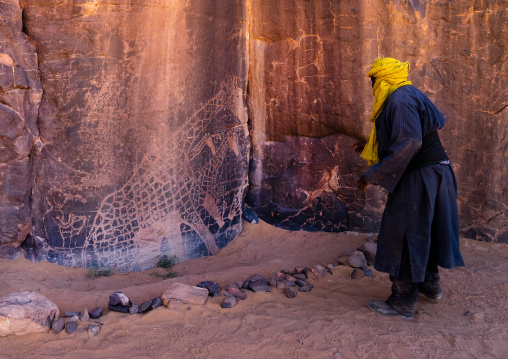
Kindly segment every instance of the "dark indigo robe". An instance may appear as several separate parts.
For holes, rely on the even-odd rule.
[[[445,122],[444,116],[424,94],[410,84],[399,88],[393,92],[382,112],[375,121],[379,143],[379,153],[380,161],[372,166],[364,175],[370,183],[384,187],[389,193],[380,229],[375,265],[376,269],[398,277],[404,240],[407,238],[413,282],[420,282],[424,280],[427,263],[430,261],[444,268],[451,268],[464,265],[459,246],[459,225],[457,203],[457,188],[455,176],[451,165],[438,164],[416,169],[406,170],[407,165],[420,149],[422,142],[422,137],[441,128]]]

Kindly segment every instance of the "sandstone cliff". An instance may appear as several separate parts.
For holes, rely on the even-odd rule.
[[[388,56],[411,62],[410,80],[435,102],[448,119],[441,138],[457,172],[462,232],[466,237],[508,243],[508,193],[506,184],[508,121],[507,1],[432,1],[370,0],[358,1],[180,0],[92,1],[63,0],[10,0],[0,3],[0,72],[0,143],[0,258],[12,258],[22,253],[35,260],[44,259],[66,265],[112,267],[122,270],[137,270],[153,266],[160,254],[176,255],[180,260],[211,254],[231,241],[240,232],[242,206],[245,198],[263,220],[283,228],[331,231],[352,230],[377,231],[386,193],[373,187],[364,195],[356,189],[356,181],[366,167],[350,146],[370,133],[371,85],[365,74],[375,57]]]

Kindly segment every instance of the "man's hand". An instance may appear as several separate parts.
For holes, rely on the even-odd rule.
[[[364,141],[361,141],[354,143],[352,146],[354,149],[356,153],[361,153],[363,150],[366,144],[366,142]]]
[[[362,175],[359,180],[358,183],[358,189],[362,190],[361,191],[361,192],[365,192],[367,188],[370,184],[366,179],[364,175]]]

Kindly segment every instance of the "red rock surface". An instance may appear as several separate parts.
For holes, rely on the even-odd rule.
[[[233,239],[241,230],[241,210],[248,183],[250,190],[246,200],[263,220],[282,228],[331,231],[356,230],[373,232],[378,229],[386,193],[373,187],[363,194],[356,190],[356,180],[367,167],[350,146],[370,133],[369,116],[373,99],[366,73],[374,58],[384,55],[411,62],[410,80],[436,103],[448,119],[441,138],[457,173],[462,234],[466,237],[508,243],[508,195],[506,184],[508,62],[506,58],[508,19],[506,1],[339,1],[211,1],[162,2],[154,0],[77,2],[54,0],[13,0],[2,2],[0,17],[1,124],[0,129],[0,259],[17,257],[21,242],[26,257],[68,265],[136,270],[155,266],[160,255],[175,255],[181,260],[214,253]]]

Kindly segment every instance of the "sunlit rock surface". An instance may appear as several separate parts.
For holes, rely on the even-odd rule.
[[[374,232],[379,228],[386,192],[372,186],[364,195],[356,189],[356,181],[367,167],[350,145],[367,138],[371,128],[369,119],[373,98],[367,72],[374,58],[387,55],[411,62],[410,80],[433,100],[448,119],[440,136],[457,173],[462,234],[473,239],[508,242],[508,192],[506,184],[508,121],[507,1],[403,1],[189,0],[185,1],[131,0],[108,1],[8,0],[0,4],[0,72],[0,124],[0,258],[14,258],[22,251],[29,259],[53,261],[65,265],[136,270],[153,267],[161,255],[176,255],[179,260],[211,254],[231,241],[241,230],[241,214],[244,198],[261,219],[280,227],[295,230],[331,231],[354,230]]]

